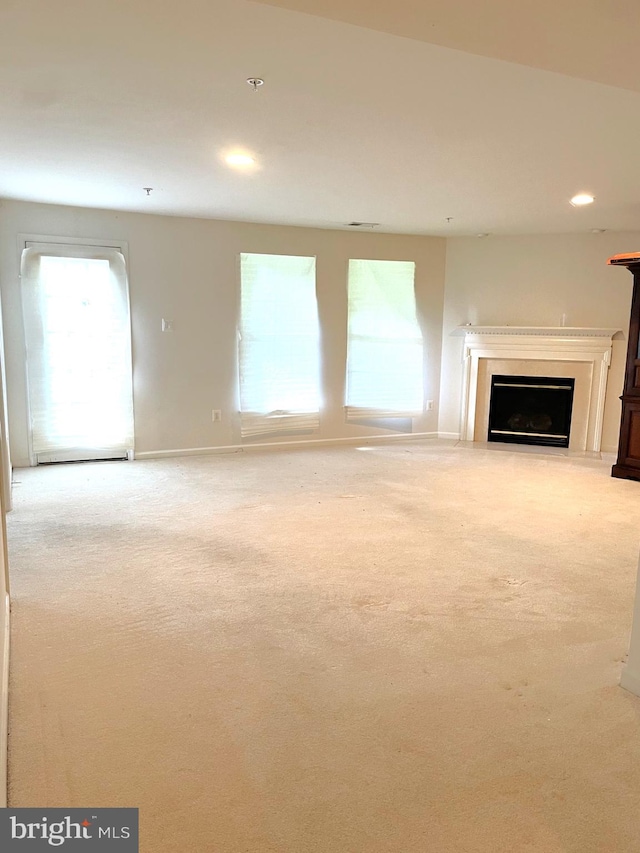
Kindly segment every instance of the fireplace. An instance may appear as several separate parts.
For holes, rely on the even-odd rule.
[[[552,446],[568,448],[575,383],[574,378],[535,376],[519,376],[494,374],[491,378],[491,388],[488,433],[488,441]]]
[[[575,452],[600,452],[607,379],[612,351],[612,339],[618,330],[605,328],[484,326],[458,326],[457,333],[464,337],[462,358],[463,372],[460,437],[464,441],[485,442],[488,436],[493,377],[524,378],[523,385],[535,380],[535,384],[574,384],[570,416],[570,430],[554,427],[550,430],[528,426],[519,430],[515,421],[505,427],[512,432],[525,432],[520,438],[530,443],[541,436],[532,436],[533,431],[553,436],[555,447],[560,446],[558,436],[568,436],[568,450]],[[512,415],[528,413],[513,409],[507,416],[507,422]],[[492,440],[504,441],[504,436]],[[511,436],[510,441],[519,440]]]

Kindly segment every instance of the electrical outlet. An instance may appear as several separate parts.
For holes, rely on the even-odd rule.
[[[221,414],[221,410],[217,410],[216,409],[212,410],[212,420],[213,422],[217,422],[221,421],[222,417]]]
[[[433,400],[428,400],[426,403],[426,409],[429,411],[433,410],[434,406],[434,404]]]

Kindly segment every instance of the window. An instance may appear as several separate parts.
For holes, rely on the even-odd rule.
[[[133,418],[130,329],[127,280],[124,258],[118,249],[28,243],[22,255],[23,306],[25,325],[32,450],[35,462],[68,461],[85,459],[124,457],[133,447]]]
[[[239,354],[241,433],[244,437],[286,430],[309,430],[319,427],[320,387],[319,331],[315,283],[315,257],[305,257],[242,253],[241,258],[241,314]]]
[[[409,417],[423,412],[423,339],[416,315],[414,287],[415,263],[406,261],[353,260],[349,260],[348,294],[348,341],[346,406],[348,419],[372,417]]]

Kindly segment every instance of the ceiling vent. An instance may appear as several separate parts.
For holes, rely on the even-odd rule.
[[[353,221],[346,224],[350,227],[367,228],[373,228],[378,227],[380,223],[368,222]]]

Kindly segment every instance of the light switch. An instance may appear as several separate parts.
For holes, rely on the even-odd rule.
[[[173,331],[174,329],[172,320],[164,319],[163,317],[162,322],[162,331],[165,332]]]

